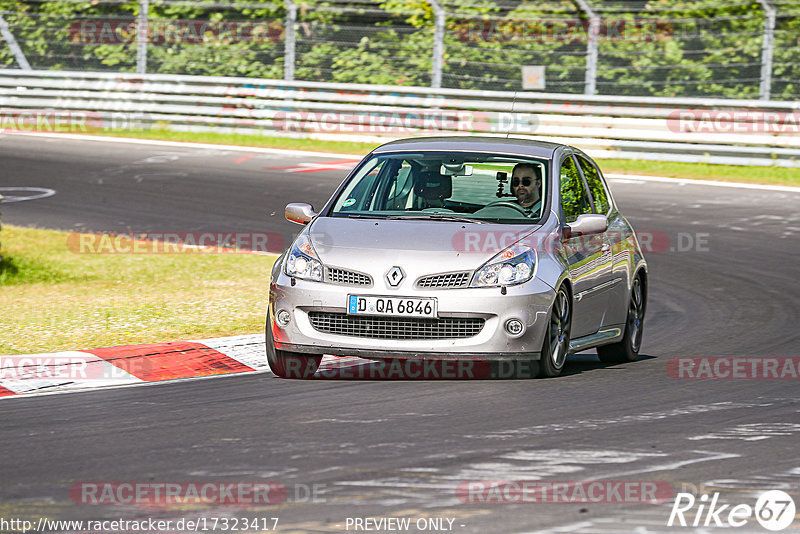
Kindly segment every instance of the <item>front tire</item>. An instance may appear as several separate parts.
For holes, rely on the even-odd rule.
[[[268,313],[266,324],[266,352],[268,365],[273,373],[280,378],[292,378],[307,379],[312,377],[318,369],[323,355],[306,354],[280,350],[275,348],[272,332],[272,323]]]
[[[563,368],[569,351],[571,323],[571,301],[567,291],[562,285],[557,293],[552,307],[544,341],[542,346],[539,375],[540,378],[547,378],[559,376]]]
[[[641,347],[644,317],[646,309],[646,290],[641,276],[637,275],[634,279],[631,289],[625,332],[622,339],[618,342],[597,348],[598,357],[603,363],[624,363],[636,360]]]

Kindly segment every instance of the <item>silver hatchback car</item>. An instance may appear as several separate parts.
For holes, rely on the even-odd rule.
[[[434,137],[394,141],[376,148],[355,167],[318,214],[307,204],[288,204],[285,218],[307,226],[273,266],[266,329],[268,363],[278,377],[309,378],[317,371],[323,353],[376,359],[526,361],[537,377],[559,376],[568,354],[595,347],[602,361],[621,362],[636,360],[641,344],[648,283],[646,263],[632,227],[617,208],[601,172],[592,159],[574,147],[530,140],[477,137]]]

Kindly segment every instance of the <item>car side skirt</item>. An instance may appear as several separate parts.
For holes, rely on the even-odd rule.
[[[601,345],[618,341],[622,338],[624,330],[619,327],[612,327],[610,328],[603,329],[594,334],[575,339],[570,341],[570,353],[574,353],[578,352]]]

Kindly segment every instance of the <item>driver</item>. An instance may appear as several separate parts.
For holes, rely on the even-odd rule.
[[[511,193],[517,198],[517,203],[523,208],[527,216],[537,215],[541,207],[541,194],[542,180],[540,167],[536,165],[528,163],[519,163],[513,168],[511,182]]]

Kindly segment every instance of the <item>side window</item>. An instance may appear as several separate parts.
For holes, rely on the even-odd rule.
[[[562,163],[560,171],[560,191],[561,203],[565,216],[566,223],[574,222],[580,214],[592,214],[592,209],[584,186],[577,168],[572,157],[567,157]]]
[[[585,158],[578,156],[578,160],[584,174],[585,179],[588,184],[597,212],[604,215],[608,213],[610,205],[605,188],[597,170],[594,165]]]

